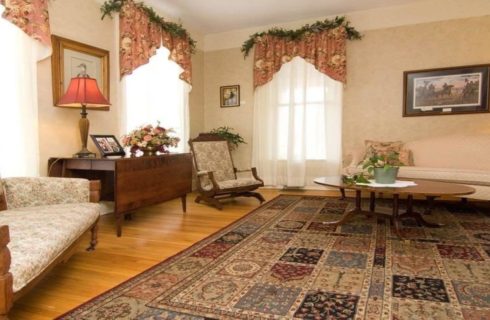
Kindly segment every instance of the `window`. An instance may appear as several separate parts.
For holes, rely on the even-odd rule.
[[[2,37],[2,50],[0,50],[0,87],[2,91],[0,98],[0,146],[1,153],[0,162],[0,173],[2,177],[17,176],[37,176],[39,171],[38,122],[37,75],[37,55],[40,50],[40,43],[31,38],[20,29],[4,19],[0,18],[0,33]],[[5,7],[0,5],[0,17]]]
[[[330,174],[338,174],[340,169],[341,147],[341,108],[342,84],[332,79],[316,70],[313,65],[298,57],[282,66],[281,70],[275,74],[273,79],[268,83],[258,88],[255,93],[254,116],[253,164],[259,169],[260,174],[268,185],[304,186],[313,184],[313,178]]]
[[[123,132],[128,132],[144,124],[155,124],[158,120],[164,128],[175,128],[175,133],[181,140],[178,147],[171,151],[176,151],[183,152],[187,147],[186,142],[189,136],[188,98],[191,86],[178,78],[182,71],[181,67],[174,62],[167,59],[170,53],[168,49],[161,47],[151,59],[149,63],[139,67],[130,75],[126,76],[123,80],[123,103],[125,111],[123,112],[122,127]]]

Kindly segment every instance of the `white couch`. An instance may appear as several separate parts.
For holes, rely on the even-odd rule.
[[[411,150],[413,158],[414,166],[400,166],[399,177],[404,178],[425,179],[458,183],[468,185],[476,189],[476,193],[463,197],[472,199],[485,200],[490,200],[490,134],[483,133],[479,134],[456,134],[422,139],[404,143],[404,148]],[[352,159],[349,167],[354,167],[362,160],[363,152],[359,150],[352,153]]]
[[[100,214],[99,204],[90,202],[98,202],[100,190],[100,182],[82,179],[62,178],[6,178],[0,180],[0,318],[5,317],[13,302],[27,291],[58,263],[65,261],[75,250],[78,243],[86,233],[92,233],[89,249],[93,250],[97,242],[97,223]]]

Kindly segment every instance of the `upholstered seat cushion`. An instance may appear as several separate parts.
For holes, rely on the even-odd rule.
[[[219,182],[218,181],[218,185],[220,189],[238,188],[239,187],[252,186],[256,185],[257,186],[262,186],[262,182],[254,179],[252,178],[242,178],[240,179],[227,180]],[[207,184],[203,186],[205,190],[211,190],[212,188],[212,184]]]
[[[13,288],[16,293],[37,276],[68,247],[78,239],[99,217],[99,205],[92,203],[81,203],[77,204],[64,204],[23,208],[13,209],[0,212],[0,225],[8,225],[10,232],[10,242],[8,246],[11,252],[12,262],[10,271],[13,276]]]

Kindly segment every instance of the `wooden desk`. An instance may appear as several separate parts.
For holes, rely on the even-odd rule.
[[[50,158],[48,162],[48,175],[55,177],[75,177],[101,181],[101,200],[114,201],[114,212],[117,228],[117,237],[122,235],[122,224],[124,215],[142,207],[181,197],[183,210],[186,211],[186,195],[192,190],[192,161],[190,153],[180,153],[155,156],[110,159],[104,158]]]

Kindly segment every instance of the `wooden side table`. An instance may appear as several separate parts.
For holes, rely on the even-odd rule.
[[[186,209],[186,195],[192,191],[192,159],[190,153],[181,153],[164,155],[114,159],[102,158],[50,158],[48,162],[48,175],[55,177],[72,177],[85,178],[91,180],[100,180],[102,185],[101,200],[114,201],[114,213],[116,220],[116,231],[118,238],[122,233],[122,225],[124,215],[142,207],[159,203],[180,197],[182,201],[182,206],[184,213]]]

